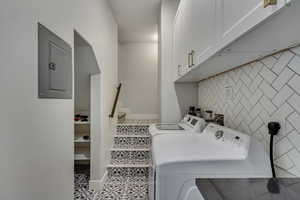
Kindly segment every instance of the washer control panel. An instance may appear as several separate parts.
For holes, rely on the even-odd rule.
[[[206,127],[203,132],[209,140],[211,140],[220,145],[224,145],[224,147],[235,149],[244,155],[248,155],[249,148],[250,144],[250,137],[247,135],[238,131],[214,124],[210,123]]]

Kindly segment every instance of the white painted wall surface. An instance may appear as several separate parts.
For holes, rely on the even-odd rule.
[[[122,89],[120,95],[120,99],[124,107],[130,109],[132,116],[137,116],[147,118],[148,115],[151,118],[157,118],[158,110],[158,102],[157,79],[157,58],[158,52],[157,43],[119,43],[119,68],[118,72],[119,82],[123,83]]]
[[[173,64],[173,28],[174,18],[176,13],[177,7],[177,2],[172,0],[163,0],[161,6],[159,34],[160,41],[159,48],[160,55],[159,58],[159,72],[160,98],[159,102],[160,106],[160,118],[161,122],[165,123],[172,122],[177,122],[180,120],[187,110],[189,105],[197,105],[197,84],[174,84],[174,79],[176,72],[177,74],[176,68]]]
[[[2,0],[0,8],[0,24],[1,28],[0,37],[0,58],[1,62],[0,73],[0,97],[1,101],[0,108],[1,112],[0,119],[1,132],[0,149],[1,164],[0,169],[0,199],[7,200],[17,199],[32,200],[73,200],[73,155],[74,145],[73,141],[74,131],[73,115],[74,111],[74,100],[37,99],[37,86],[38,81],[37,60],[37,23],[40,22],[56,33],[73,47],[74,28],[93,46],[98,62],[101,66],[102,75],[101,82],[102,101],[101,106],[101,133],[99,137],[101,141],[101,157],[98,171],[93,175],[92,179],[100,179],[104,173],[108,158],[108,154],[112,141],[112,131],[114,123],[108,117],[113,101],[117,79],[117,25],[105,0],[92,0],[87,2],[79,0],[31,0],[27,1],[11,0]]]
[[[74,90],[75,100],[74,98],[75,104],[75,113],[84,111],[88,113],[89,115],[90,107],[90,74],[89,63],[90,59],[87,51],[87,47],[77,47],[75,48],[74,49],[74,82],[75,86]]]

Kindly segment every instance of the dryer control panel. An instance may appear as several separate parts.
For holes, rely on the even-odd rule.
[[[207,124],[203,118],[201,118],[187,114],[182,120],[181,119],[180,125],[187,130],[189,130],[193,132],[202,132],[206,125]]]

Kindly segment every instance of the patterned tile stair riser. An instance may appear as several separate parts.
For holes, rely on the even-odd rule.
[[[148,185],[151,161],[151,153],[150,149],[151,145],[151,138],[148,130],[150,125],[138,124],[139,125],[129,124],[121,124],[117,126],[117,132],[114,139],[114,145],[111,151],[111,161],[107,168],[108,175],[102,190],[98,192],[90,191],[88,189],[88,177],[86,178],[85,185],[80,184],[78,180],[83,180],[84,178],[77,177],[78,183],[76,184],[75,199],[98,200],[148,200]]]
[[[147,165],[151,163],[151,158],[150,151],[149,149],[133,150],[135,151],[131,150],[115,149],[111,151],[111,164],[142,164]]]

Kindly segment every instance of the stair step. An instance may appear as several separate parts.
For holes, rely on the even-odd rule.
[[[116,132],[115,136],[136,136],[134,137],[141,136],[149,136],[147,137],[151,136],[149,132],[144,132],[140,133],[136,132]]]
[[[136,149],[122,148],[112,148],[111,151],[150,151],[150,148],[144,148]]]
[[[159,123],[159,120],[155,119],[143,119],[145,120],[137,119],[126,119],[125,121],[118,124],[119,125],[124,125],[122,124],[131,125],[149,125]]]
[[[150,143],[149,145],[138,146],[128,145],[122,145],[116,144],[112,147],[115,149],[119,149],[120,148],[124,149],[128,149],[128,151],[132,151],[133,149],[136,150],[144,150],[145,148],[149,148],[151,147]]]
[[[136,125],[124,124],[120,124],[118,125],[117,126],[117,134],[130,135],[145,135],[149,134],[149,125]]]
[[[150,135],[119,135],[117,134],[113,137],[118,138],[150,138]]]
[[[143,164],[141,163],[149,164],[150,162],[151,156],[151,152],[148,150],[139,150],[121,151],[117,150],[117,151],[112,150],[111,153],[111,164]]]
[[[148,177],[149,175],[150,169],[150,165],[138,165],[127,164],[123,165],[108,165],[107,169],[108,173],[108,177]]]
[[[108,177],[118,178],[123,177],[137,178],[141,177],[143,178],[148,177],[151,166],[151,139],[149,131],[149,124],[117,124],[117,131],[114,137],[114,145],[111,151],[111,161],[107,168],[108,173]]]
[[[112,159],[110,165],[129,165],[127,166],[132,165],[150,165],[151,163],[152,162],[148,159],[149,160],[120,160],[114,159],[113,161]]]
[[[118,148],[135,149],[150,148],[151,142],[151,138],[149,137],[114,137],[114,148]]]
[[[106,167],[111,168],[146,168],[150,167],[150,164],[110,164]]]

